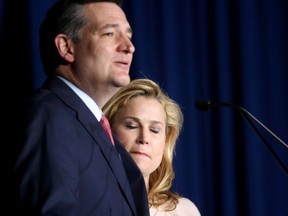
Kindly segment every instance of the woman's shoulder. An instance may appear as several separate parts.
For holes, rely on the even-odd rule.
[[[171,211],[164,211],[166,203],[157,208],[153,207],[150,208],[150,215],[153,216],[201,216],[201,215],[198,209],[194,203],[190,200],[189,199],[184,197],[180,197],[179,200],[179,202],[175,209]]]
[[[191,216],[199,216],[201,215],[196,205],[189,199],[185,197],[180,197],[179,200],[179,202],[175,210],[176,215]]]

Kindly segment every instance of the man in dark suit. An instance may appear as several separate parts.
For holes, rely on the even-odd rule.
[[[43,64],[47,77],[43,87],[37,90],[31,99],[27,114],[23,132],[23,141],[20,145],[15,165],[15,173],[17,201],[17,215],[101,216],[109,216],[149,215],[147,194],[142,175],[137,166],[123,147],[114,137],[114,146],[100,123],[102,112],[101,108],[114,93],[130,82],[129,69],[135,49],[131,41],[132,31],[119,1],[111,1],[59,0],[48,11],[40,29],[40,50]]]

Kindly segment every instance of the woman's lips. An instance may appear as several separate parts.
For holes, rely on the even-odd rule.
[[[144,156],[150,158],[150,156],[144,152],[134,151],[129,153],[137,156]]]

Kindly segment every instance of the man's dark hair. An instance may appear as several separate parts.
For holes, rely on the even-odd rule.
[[[81,29],[82,31],[83,26],[87,23],[87,19],[82,9],[85,4],[93,3],[98,2],[111,2],[116,4],[121,8],[123,0],[58,0],[47,12],[45,17],[40,27],[39,36],[39,45],[41,58],[42,62],[45,72],[48,76],[54,73],[55,68],[60,64],[65,64],[65,62],[59,55],[56,47],[54,43],[55,38],[58,34],[62,33],[66,35],[71,38],[73,42],[78,43],[82,38]]]

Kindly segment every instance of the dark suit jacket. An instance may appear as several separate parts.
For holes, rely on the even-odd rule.
[[[27,112],[27,124],[25,128],[24,142],[19,146],[20,150],[16,162],[16,179],[19,204],[17,208],[19,215],[48,215],[71,216],[107,216],[111,215],[118,216],[143,215],[148,216],[149,212],[146,191],[143,178],[137,166],[121,144],[115,139],[115,148],[111,143],[107,135],[95,117],[80,98],[61,80],[55,77],[47,81],[42,89],[37,91],[32,100],[32,104]]]

